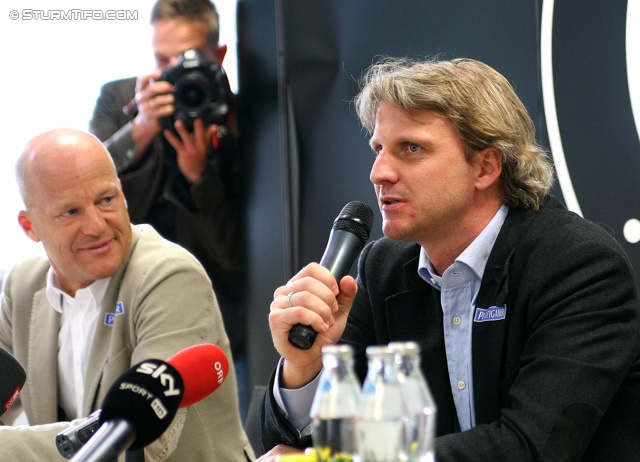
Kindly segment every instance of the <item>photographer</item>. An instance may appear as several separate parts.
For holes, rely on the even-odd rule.
[[[212,78],[210,91],[214,94],[228,94],[231,107],[225,107],[228,116],[225,123],[213,123],[208,110],[191,119],[176,109],[175,81],[165,77],[189,74],[188,69],[178,70],[187,50],[197,50],[207,62],[204,67],[220,70],[227,48],[219,43],[219,19],[215,6],[208,0],[158,0],[151,11],[152,43],[157,69],[148,75],[109,82],[102,87],[90,124],[90,131],[105,143],[116,165],[128,205],[132,223],[150,223],[166,238],[188,249],[200,260],[211,280],[220,305],[229,338],[238,379],[242,416],[245,408],[244,377],[244,358],[245,316],[242,301],[242,208],[240,180],[240,159],[236,149],[233,119],[233,101],[224,72],[220,81]]]

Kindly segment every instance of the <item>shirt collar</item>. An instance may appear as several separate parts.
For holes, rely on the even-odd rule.
[[[455,262],[463,263],[471,269],[479,279],[481,279],[491,251],[510,208],[503,204],[496,213],[489,223],[467,248],[456,258]],[[424,248],[420,249],[418,273],[424,280],[438,290],[440,289],[438,282],[440,278],[425,252]]]
[[[47,274],[47,280],[45,292],[48,299],[55,311],[62,313],[64,299],[73,300],[74,298],[62,290],[52,268],[50,268]],[[101,307],[104,299],[111,277],[106,278],[95,281],[85,288],[81,289],[76,292],[76,297],[81,294],[87,293],[89,297],[93,298],[95,307]]]

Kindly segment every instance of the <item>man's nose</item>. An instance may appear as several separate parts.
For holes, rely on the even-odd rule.
[[[392,156],[385,151],[385,149],[381,149],[377,154],[371,169],[370,176],[370,181],[374,184],[380,184],[385,181],[392,181],[395,176],[392,166]]]
[[[100,211],[95,208],[89,208],[85,214],[85,219],[83,229],[85,234],[92,235],[101,235],[106,227],[106,221],[103,215]]]

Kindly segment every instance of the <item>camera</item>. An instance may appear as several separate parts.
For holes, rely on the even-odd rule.
[[[170,116],[161,118],[160,122],[163,128],[173,128],[175,120],[181,120],[191,132],[193,128],[193,121],[198,118],[203,120],[205,127],[212,124],[221,125],[226,125],[230,110],[231,94],[225,72],[216,62],[209,61],[199,49],[191,49],[184,52],[180,57],[177,66],[164,70],[159,80],[169,81],[173,86],[175,112]]]

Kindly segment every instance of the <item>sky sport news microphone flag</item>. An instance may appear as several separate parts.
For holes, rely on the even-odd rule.
[[[366,203],[358,201],[351,201],[344,206],[340,213],[334,221],[326,248],[319,264],[329,270],[338,282],[347,274],[353,262],[364,246],[370,235],[374,219],[373,211]],[[318,333],[310,327],[302,324],[296,324],[289,333],[289,342],[298,348],[305,350],[311,348]]]
[[[202,344],[189,347],[171,356],[167,361],[149,360],[139,363],[123,374],[112,386],[105,397],[100,414],[100,428],[71,460],[75,462],[95,462],[110,461],[128,449],[140,449],[157,439],[169,426],[178,409],[194,404],[218,389],[228,374],[229,365],[227,357],[218,346],[210,344]]]
[[[218,389],[227,377],[229,370],[229,362],[223,350],[215,344],[198,344],[184,349],[167,358],[167,362],[177,369],[184,382],[184,394],[179,408],[187,407],[203,399]]]
[[[184,382],[184,392],[179,408],[187,407],[203,399],[218,389],[228,375],[229,367],[229,362],[223,350],[214,344],[198,344],[186,348],[176,353],[167,359],[167,363],[176,368]],[[91,414],[87,420],[80,425],[71,427],[57,435],[55,440],[59,453],[64,457],[68,459],[75,455],[100,427],[100,417],[101,409]]]
[[[17,398],[26,380],[26,374],[22,366],[11,354],[2,348],[0,348],[0,402],[2,405],[0,408],[0,417],[4,414]]]

